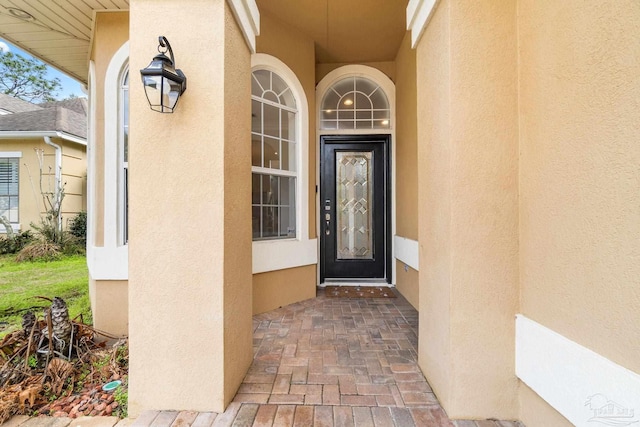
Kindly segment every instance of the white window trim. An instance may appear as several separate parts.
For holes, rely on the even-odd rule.
[[[22,158],[22,152],[1,152],[0,150],[0,158]],[[10,224],[12,228],[13,232],[19,232],[21,228],[21,227],[20,223],[10,223]],[[0,231],[1,234],[5,234],[7,232],[6,231],[3,226]],[[18,195],[18,204],[20,204],[20,192]],[[18,207],[20,213],[20,206],[19,208]]]
[[[121,107],[123,106],[124,78],[129,72],[129,66],[128,63],[122,68],[118,81],[118,130],[117,153],[118,157],[117,161],[118,165],[118,224],[118,245],[126,245],[124,225],[128,219],[124,208],[125,201],[124,164],[124,111]],[[129,86],[127,86],[127,97],[129,93]],[[131,80],[129,75],[129,85]]]
[[[118,142],[119,126],[108,126],[109,123],[119,123],[119,97],[122,72],[128,64],[129,54],[129,43],[127,40],[113,56],[106,71],[104,89],[104,163],[100,169],[95,156],[96,112],[95,65],[90,62],[90,79],[92,83],[90,90],[90,121],[88,151],[88,193],[88,211],[94,213],[89,216],[88,223],[87,261],[91,278],[95,280],[128,280],[128,246],[121,244],[118,233],[119,227],[118,179],[119,171],[119,146]],[[95,194],[98,190],[96,186],[95,170],[103,170],[104,179],[103,196],[103,211],[98,213]],[[102,215],[104,227],[103,246],[96,246],[96,233],[93,215]]]
[[[3,158],[22,158],[22,152],[4,152],[0,151],[0,157]]]
[[[391,79],[379,70],[369,66],[355,64],[351,64],[337,68],[326,75],[316,86],[316,112],[317,134],[318,142],[323,135],[365,135],[369,134],[384,135],[390,135],[391,140],[391,236],[396,236],[396,136],[395,132],[396,126],[396,94],[395,85]],[[364,77],[378,84],[388,98],[390,112],[390,124],[388,129],[349,129],[327,130],[320,129],[321,121],[322,101],[326,92],[336,83],[347,77]],[[320,144],[316,143],[316,182],[320,183]],[[391,284],[396,285],[396,273],[395,262],[391,262]],[[393,237],[392,241],[388,243],[390,247],[392,260],[394,260],[396,250]],[[316,212],[320,212],[321,208],[319,192],[316,196]],[[319,236],[321,226],[319,214],[316,219],[316,229]],[[317,268],[317,283],[320,284],[320,268]],[[320,251],[318,239],[317,251]]]
[[[289,87],[295,99],[298,110],[296,128],[296,143],[298,147],[296,155],[297,164],[296,195],[296,226],[297,234],[295,239],[262,240],[253,242],[253,253],[252,270],[254,274],[317,264],[317,239],[309,239],[309,214],[308,191],[309,174],[308,165],[309,130],[309,109],[307,99],[303,88],[294,72],[280,60],[270,55],[259,53],[252,55],[251,63],[252,70],[261,69],[272,71],[281,77]]]

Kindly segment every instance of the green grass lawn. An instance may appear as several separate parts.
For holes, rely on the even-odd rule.
[[[92,324],[89,296],[88,291],[88,274],[85,256],[66,257],[58,261],[44,262],[15,262],[15,255],[0,256],[0,338],[13,330],[20,329],[22,312],[18,314],[11,314],[18,310],[33,307],[48,307],[50,302],[36,297],[43,296],[48,298],[61,297],[67,302],[71,319],[82,313],[85,323]],[[41,320],[43,311],[41,308],[34,308],[34,312]]]

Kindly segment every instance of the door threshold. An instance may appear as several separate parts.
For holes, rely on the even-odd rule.
[[[325,279],[325,282],[318,285],[318,287],[323,288],[327,286],[336,286],[369,287],[387,287],[391,288],[395,287],[394,285],[389,283],[384,279],[357,279],[353,280],[341,279]]]

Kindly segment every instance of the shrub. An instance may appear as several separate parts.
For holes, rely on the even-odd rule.
[[[66,255],[72,256],[73,255],[86,255],[86,246],[81,243],[75,236],[70,236],[70,238],[65,241],[62,246],[62,252]]]
[[[13,254],[18,252],[24,248],[28,244],[33,240],[33,236],[29,230],[28,230],[18,234],[14,234],[13,237],[5,236],[0,236],[0,254]]]
[[[86,247],[87,221],[87,214],[84,210],[72,218],[69,223],[68,230],[71,235],[75,236],[79,244]]]
[[[32,229],[34,229],[36,234],[40,240],[43,240],[52,244],[62,245],[62,241],[65,233],[55,220],[55,217],[49,212],[40,220],[40,224],[36,224],[32,222],[30,225]]]

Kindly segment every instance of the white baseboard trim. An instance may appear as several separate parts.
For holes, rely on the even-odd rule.
[[[419,245],[417,241],[396,235],[394,237],[394,252],[395,258],[413,268],[414,270],[419,271]]]
[[[640,424],[640,375],[627,369],[520,314],[516,318],[516,374],[521,380],[561,414],[576,426],[592,426],[601,425],[624,426]]]
[[[282,240],[260,241],[254,241],[252,248],[253,252],[252,257],[253,262],[252,269],[253,274],[299,267],[318,263],[317,244],[317,239],[309,239],[307,240]]]

